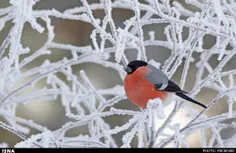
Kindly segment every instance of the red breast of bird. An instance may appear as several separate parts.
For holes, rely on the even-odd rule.
[[[167,99],[170,95],[169,93],[165,91],[161,91],[155,90],[154,85],[148,81],[145,77],[146,76],[150,74],[150,70],[145,66],[141,66],[143,67],[140,67],[135,71],[131,74],[125,76],[124,83],[124,87],[126,94],[130,101],[138,106],[143,108],[146,107],[147,104],[150,99],[160,98],[163,101],[167,100]]]

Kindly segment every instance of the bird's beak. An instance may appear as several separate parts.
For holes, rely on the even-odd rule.
[[[132,73],[132,68],[131,68],[127,66],[125,69],[125,70],[128,74]]]

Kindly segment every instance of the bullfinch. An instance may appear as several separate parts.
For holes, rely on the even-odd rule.
[[[130,101],[140,107],[144,108],[147,104],[149,99],[152,99],[159,98],[163,101],[164,105],[169,104],[170,98],[173,94],[186,100],[192,102],[205,108],[206,108],[206,106],[191,98],[186,95],[188,93],[185,91],[181,90],[179,86],[172,81],[168,79],[168,78],[162,71],[147,63],[143,61],[139,60],[134,60],[129,63],[125,69],[127,73],[124,80],[124,87],[126,94]]]

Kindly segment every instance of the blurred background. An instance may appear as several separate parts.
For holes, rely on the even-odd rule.
[[[24,118],[33,120],[37,123],[41,124],[47,127],[51,130],[55,130],[59,128],[64,124],[69,121],[69,118],[65,116],[65,111],[61,104],[60,99],[52,102],[44,101],[33,101],[25,105],[21,104],[17,106],[17,116]],[[77,46],[81,46],[92,45],[90,35],[93,29],[92,25],[84,22],[53,18],[52,23],[55,27],[55,37],[54,42],[67,44],[71,44]],[[92,83],[97,89],[110,88],[117,84],[123,85],[123,83],[116,71],[104,67],[96,64],[89,64],[80,64],[75,69],[79,71],[83,69]],[[23,33],[21,41],[24,47],[28,46],[31,50],[33,52],[40,48],[46,40],[47,35],[46,31],[41,34],[31,28],[30,24],[26,23],[24,26]],[[34,10],[45,9],[50,9],[54,8],[62,12],[67,9],[83,5],[79,0],[71,0],[67,1],[63,0],[42,0],[34,6]],[[170,56],[170,50],[162,47],[150,46],[146,48],[148,59],[153,59],[162,64]],[[52,61],[56,61],[66,57],[70,58],[71,54],[59,49],[52,49],[52,55],[45,57],[41,57],[36,60],[30,65],[27,68],[35,67],[43,63],[43,61],[47,58]],[[155,24],[142,27],[144,30],[144,39],[149,39],[149,31],[156,31],[156,40],[166,40],[166,37],[164,33],[165,24]],[[132,11],[121,9],[114,9],[112,13],[117,28],[119,27],[124,28],[124,23],[123,22],[134,15]],[[185,89],[187,91],[191,90],[196,76],[196,62],[199,61],[199,54],[195,53],[193,55],[195,61],[191,63],[191,67],[188,74]],[[22,140],[15,135],[1,128],[0,129],[0,143],[4,142],[8,143],[11,148],[18,142]],[[209,116],[213,116],[227,111],[228,108],[226,96],[224,98],[205,113]],[[214,90],[203,88],[196,98],[199,101],[206,104],[210,102],[217,94]],[[128,118],[118,116],[116,117],[108,118],[105,120],[113,126],[120,125],[126,122]],[[200,147],[200,136],[199,132],[196,132],[188,137],[191,147]],[[127,100],[123,100],[113,107],[135,110],[140,110],[138,108]],[[4,40],[13,24],[12,22],[7,22],[0,34],[0,43]],[[212,48],[211,47],[216,41],[215,37],[209,35],[204,38],[204,49]],[[68,136],[73,136],[87,133],[87,127],[76,128],[68,132]],[[172,78],[175,82],[179,83],[183,67],[183,63]],[[229,129],[222,132],[221,134],[223,138],[227,138],[236,133],[235,129]],[[175,116],[181,123],[186,124],[190,119],[184,116],[184,112],[180,112],[179,116]],[[225,70],[235,69],[236,61],[236,56],[226,65]],[[136,57],[136,51],[132,50],[127,50],[126,53],[129,60],[134,60]],[[93,11],[94,16],[97,18],[103,19],[104,15],[104,10]],[[0,9],[9,6],[9,0],[0,0]],[[210,62],[213,67],[218,65],[217,56],[210,58]],[[123,132],[114,137],[120,146]],[[188,35],[188,29],[186,28],[183,32],[183,36],[185,40]],[[183,6],[196,11],[196,8],[186,5]],[[92,3],[101,2],[98,0],[90,0],[89,3],[94,2]],[[189,104],[193,107],[200,110],[201,108],[195,105]],[[36,88],[43,88],[44,84],[40,85]],[[31,134],[37,133],[37,131],[32,130]],[[40,25],[44,25],[43,21],[39,21]],[[0,121],[4,121],[4,119],[0,117]],[[208,137],[212,134],[208,131]],[[234,103],[234,110],[236,107]]]

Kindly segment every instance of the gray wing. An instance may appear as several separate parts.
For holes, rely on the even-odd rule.
[[[154,85],[158,87],[158,90],[163,90],[168,86],[168,82],[169,80],[167,76],[160,70],[149,64],[148,63],[147,68],[151,71],[149,75],[145,76],[146,79]]]
[[[153,84],[156,90],[162,90],[170,92],[179,92],[188,93],[180,89],[180,87],[172,81],[168,79],[168,77],[160,70],[149,64],[147,65],[148,69],[152,72],[149,75],[145,76],[146,79]]]
[[[186,100],[201,106],[205,108],[208,108],[203,104],[191,98],[184,94],[188,92],[186,92],[180,89],[180,87],[172,81],[168,79],[168,77],[161,71],[153,66],[148,64],[147,67],[150,71],[151,71],[149,75],[145,76],[146,79],[154,85],[156,90],[162,90],[170,92],[173,92],[178,96]]]

